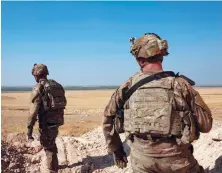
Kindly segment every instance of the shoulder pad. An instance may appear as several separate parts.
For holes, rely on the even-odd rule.
[[[48,82],[55,81],[53,79],[49,79],[47,80]]]
[[[37,84],[37,85],[33,87],[31,95],[31,101],[33,104],[35,100],[41,95],[42,89],[43,86],[41,84]]]
[[[195,85],[195,81],[194,81],[187,77],[183,75],[179,75],[179,72],[178,74],[177,72],[176,77],[179,77],[185,80],[191,85],[193,85],[191,86]]]

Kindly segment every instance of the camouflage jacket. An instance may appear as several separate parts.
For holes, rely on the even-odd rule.
[[[181,98],[186,101],[187,110],[188,109],[193,109],[191,110],[195,113],[194,115],[195,120],[196,120],[199,132],[206,133],[210,131],[212,127],[212,117],[210,109],[208,107],[201,97],[199,93],[185,80],[183,78],[177,77],[175,80],[174,85],[175,105],[172,106],[176,108],[179,107],[185,107]],[[103,131],[107,145],[108,145],[108,152],[112,152],[116,150],[121,146],[122,146],[122,143],[119,136],[113,129],[113,118],[115,115],[123,98],[123,94],[127,89],[131,87],[132,77],[131,77],[121,85],[113,94],[108,104],[105,109],[103,119]],[[172,152],[178,153],[178,148],[174,146],[170,146],[171,149],[167,150],[170,152],[169,155],[173,155]],[[160,149],[157,151],[157,155],[164,152],[162,151],[167,149],[164,147],[161,149],[160,145],[156,147]],[[155,146],[155,142],[150,145],[151,151],[154,146]],[[152,151],[149,152],[152,153]]]
[[[39,115],[44,113],[44,110],[42,101],[42,97],[41,92],[42,94],[43,86],[39,83],[35,85],[32,90],[30,100],[30,104],[28,118],[27,127],[29,128],[33,128],[33,126],[34,126],[38,116]]]

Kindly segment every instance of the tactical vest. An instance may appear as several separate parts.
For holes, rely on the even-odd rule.
[[[43,86],[43,90],[42,97],[45,115],[44,116],[46,122],[49,123],[60,125],[63,125],[64,123],[64,110],[66,106],[67,102],[65,95],[65,92],[61,84],[60,84],[54,80],[49,80],[41,82],[40,82]]]
[[[129,99],[127,108],[124,109],[124,128],[126,132],[130,132],[132,134],[140,133],[144,133],[163,136],[169,136],[171,135],[180,136],[182,131],[181,122],[181,118],[180,114],[184,112],[175,111],[172,104],[174,95],[173,91],[173,87],[174,77],[167,77],[159,80],[155,80],[144,85],[138,88],[132,95]],[[143,74],[139,73],[132,78],[132,85],[133,85],[142,79],[148,76],[147,74]]]

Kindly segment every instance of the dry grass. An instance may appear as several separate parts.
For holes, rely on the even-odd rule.
[[[68,103],[67,107],[65,111],[65,124],[60,129],[60,134],[70,134],[74,136],[78,136],[100,125],[101,125],[103,111],[111,96],[114,90],[95,90],[93,91],[67,91],[66,95]],[[20,93],[2,93],[2,134],[13,132],[26,132],[26,125],[29,106],[28,103],[29,103],[30,93],[28,92],[22,92]],[[203,98],[209,106],[213,113],[213,117],[216,119],[222,120],[222,88],[197,88]],[[37,130],[37,124],[34,129]]]

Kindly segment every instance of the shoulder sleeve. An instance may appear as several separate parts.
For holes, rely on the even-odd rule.
[[[38,84],[34,87],[33,88],[31,93],[30,102],[31,103],[33,103],[39,100],[41,96],[41,94],[43,87],[41,84]]]
[[[111,153],[113,152],[122,146],[122,143],[119,134],[117,134],[113,127],[114,127],[113,117],[114,117],[119,107],[120,103],[123,99],[123,95],[126,90],[131,86],[131,78],[130,78],[119,87],[113,94],[108,104],[105,109],[103,118],[103,122],[102,126],[103,128],[103,132],[109,153]]]
[[[31,94],[30,101],[30,105],[28,117],[28,125],[27,123],[28,128],[33,128],[34,125],[36,121],[38,113],[40,107],[41,99],[41,94],[42,86],[39,84],[38,84],[34,87],[33,88]]]
[[[106,107],[104,112],[104,116],[111,116],[115,115],[120,105],[120,104],[123,100],[124,93],[129,89],[132,83],[132,78],[130,78],[121,85],[119,87],[113,94]]]
[[[177,106],[181,106],[185,109],[190,109],[193,113],[194,116],[197,123],[198,128],[200,132],[205,133],[209,132],[211,130],[212,126],[212,116],[211,112],[209,108],[200,95],[198,91],[197,91],[190,85],[188,81],[182,78],[179,77],[175,79],[174,88],[175,88],[174,91],[176,93],[177,97],[176,96]]]

